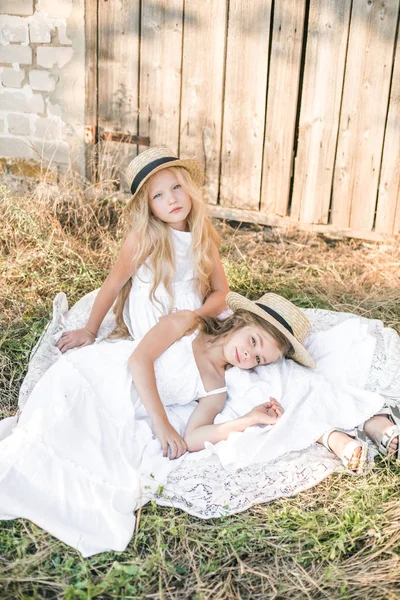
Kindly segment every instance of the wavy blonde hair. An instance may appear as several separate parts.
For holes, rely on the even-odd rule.
[[[156,289],[162,282],[170,296],[170,311],[172,310],[174,299],[172,289],[172,284],[175,273],[175,259],[174,248],[171,242],[171,229],[169,225],[153,215],[150,208],[146,182],[139,191],[126,206],[125,212],[128,218],[129,228],[137,240],[136,251],[132,257],[132,272],[135,273],[146,260],[151,257],[149,266],[153,274],[154,282],[150,291],[150,301],[157,303]],[[210,278],[213,266],[211,257],[213,246],[219,248],[220,242],[219,236],[212,225],[207,213],[206,207],[200,190],[194,183],[188,171],[181,167],[170,167],[169,170],[176,174],[177,179],[183,189],[191,198],[192,206],[187,219],[188,228],[192,234],[192,251],[197,290],[203,302],[210,292]],[[115,304],[116,328],[111,337],[127,337],[129,332],[123,318],[123,310],[131,288],[131,278],[120,291]]]

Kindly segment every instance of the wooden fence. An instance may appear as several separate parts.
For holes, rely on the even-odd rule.
[[[400,45],[398,39],[400,0],[119,0],[86,0],[87,62],[87,124],[90,131],[118,132],[150,138],[151,145],[166,144],[182,156],[199,158],[206,169],[205,193],[214,215],[275,225],[296,224],[301,227],[378,239],[384,235],[397,235],[400,229]],[[119,163],[116,159],[115,142],[103,141],[100,156],[121,169],[142,147],[119,143]]]

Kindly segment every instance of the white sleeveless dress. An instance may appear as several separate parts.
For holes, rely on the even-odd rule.
[[[153,283],[153,275],[150,266],[150,258],[138,270],[132,278],[132,287],[124,311],[124,320],[128,327],[131,336],[135,339],[142,337],[158,322],[159,318],[171,312],[185,309],[195,310],[203,304],[196,288],[196,279],[193,266],[192,247],[192,234],[188,232],[183,232],[170,228],[172,242],[175,254],[175,274],[172,286],[174,300],[171,308],[171,299],[163,284],[159,285],[156,291],[157,302],[150,301],[150,293]]]
[[[150,499],[180,461],[162,457],[160,442],[153,434],[149,417],[132,382],[128,360],[139,341],[101,342],[61,357],[43,376],[33,390],[16,426],[11,434],[0,442],[0,519],[27,518],[87,556],[107,549],[124,550],[133,534],[135,522],[134,511]],[[195,400],[221,392],[227,388],[207,392],[204,388],[192,349],[194,334],[183,338],[171,346],[155,363],[157,386],[171,423],[183,436],[185,424],[196,404]]]

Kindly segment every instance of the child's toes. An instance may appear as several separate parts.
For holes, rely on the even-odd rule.
[[[392,453],[396,452],[398,447],[398,437],[397,437],[393,439],[389,447],[389,452]]]

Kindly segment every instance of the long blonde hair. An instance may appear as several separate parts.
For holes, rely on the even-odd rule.
[[[171,235],[170,226],[153,215],[150,208],[147,187],[145,183],[137,194],[127,205],[125,211],[128,217],[130,230],[137,238],[136,251],[132,257],[132,273],[136,272],[139,268],[151,256],[149,267],[152,271],[154,280],[150,293],[150,300],[156,304],[157,300],[155,291],[162,282],[170,296],[170,311],[174,301],[172,289],[172,283],[175,273],[175,257],[174,248],[171,242]],[[204,301],[210,291],[210,277],[213,265],[211,255],[214,244],[219,249],[220,240],[207,214],[206,207],[200,190],[194,183],[188,171],[181,167],[171,167],[168,169],[175,174],[184,191],[191,197],[192,205],[187,221],[189,229],[192,234],[192,255],[197,288],[200,298]],[[120,291],[115,304],[116,328],[111,337],[127,337],[129,332],[123,318],[123,310],[131,288],[131,278]]]

